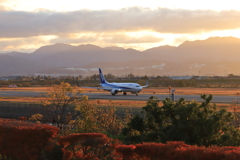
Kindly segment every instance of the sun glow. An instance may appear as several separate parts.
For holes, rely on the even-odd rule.
[[[8,8],[11,8],[15,10],[19,10],[32,11],[40,9],[43,9],[59,11],[70,11],[84,9],[96,10],[109,9],[113,9],[113,10],[134,6],[140,6],[154,9],[159,7],[170,8],[174,8],[189,9],[193,10],[197,9],[201,9],[222,10],[229,10],[233,9],[236,10],[240,10],[239,5],[239,1],[237,0],[219,1],[211,0],[213,1],[205,0],[200,1],[184,0],[180,0],[182,1],[176,0],[161,1],[149,0],[148,1],[142,0],[130,0],[132,1],[123,0],[119,3],[116,3],[116,1],[104,0],[99,1],[93,0],[84,1],[68,0],[69,1],[61,0],[56,1],[54,0],[40,0],[42,1],[36,0],[3,0],[3,1],[2,5]]]

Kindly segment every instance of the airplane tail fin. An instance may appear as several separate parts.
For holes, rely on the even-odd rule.
[[[103,84],[108,83],[105,78],[103,73],[102,72],[101,68],[99,68],[99,69],[100,83]]]

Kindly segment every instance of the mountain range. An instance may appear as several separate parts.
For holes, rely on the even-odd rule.
[[[51,75],[59,76],[60,75],[81,75],[85,76],[94,74],[98,74],[97,68],[102,68],[105,74],[111,73],[115,75],[126,75],[131,73],[140,76],[144,75],[177,76],[191,75],[204,76],[211,76],[215,75],[224,76],[228,74],[240,75],[240,68],[239,64],[240,60],[240,39],[232,37],[211,37],[205,40],[186,41],[177,47],[171,46],[161,46],[141,51],[135,50],[130,48],[126,49],[119,47],[109,47],[103,48],[90,44],[75,46],[59,43],[53,45],[43,46],[32,53],[11,52],[7,53],[0,53],[0,76],[15,75],[30,75],[34,74]]]

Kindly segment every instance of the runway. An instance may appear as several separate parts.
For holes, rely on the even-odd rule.
[[[155,94],[141,94],[141,93],[137,96],[134,94],[130,94],[126,95],[118,94],[114,96],[113,97],[110,93],[106,92],[107,93],[83,93],[80,95],[86,95],[90,98],[88,99],[100,99],[119,100],[131,100],[142,101],[146,101],[148,100],[150,96],[154,96],[158,98],[159,100],[163,100],[167,97],[169,97],[169,95]],[[0,91],[0,98],[3,97],[40,97],[43,92],[36,92],[18,91]],[[233,100],[237,100],[237,97],[235,96],[214,96],[213,94],[213,98],[212,102],[215,103],[232,103]],[[188,101],[195,99],[196,101],[200,102],[204,101],[200,98],[200,95],[175,95],[175,101],[176,101],[181,98],[185,98]]]
[[[158,98],[159,100],[163,100],[168,97],[169,97],[169,95],[155,94],[140,94],[137,96],[134,94],[130,94],[125,96],[121,94],[120,94],[113,96],[108,93],[87,93],[82,95],[86,95],[90,98],[88,99],[103,99],[120,100],[131,100],[142,101],[146,101],[148,100],[150,96],[154,96]],[[232,103],[233,99],[237,100],[236,99],[236,96],[214,96],[213,94],[213,98],[212,102],[215,103]],[[200,98],[200,95],[175,95],[175,101],[176,101],[181,98],[185,98],[187,101],[194,100],[194,99],[199,102],[200,102],[204,101]]]

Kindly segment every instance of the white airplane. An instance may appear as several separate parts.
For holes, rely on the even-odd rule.
[[[148,87],[148,81],[147,84],[144,86],[140,86],[139,84],[135,83],[114,83],[116,82],[111,83],[107,82],[105,78],[103,72],[102,74],[101,68],[99,68],[100,84],[103,87],[90,87],[80,86],[83,88],[87,88],[102,89],[107,91],[111,91],[110,92],[113,96],[117,94],[119,92],[123,92],[123,95],[127,95],[127,92],[131,92],[132,94],[136,94],[137,97],[138,95],[138,93],[143,89],[141,88]]]

